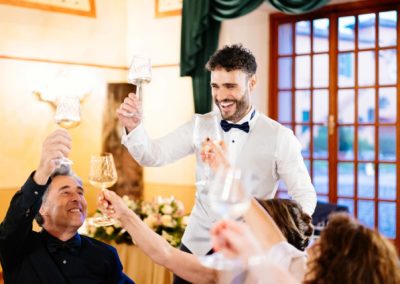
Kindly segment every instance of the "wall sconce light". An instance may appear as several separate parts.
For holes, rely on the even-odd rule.
[[[81,103],[92,93],[92,87],[94,82],[93,75],[86,70],[82,69],[78,69],[74,68],[69,70],[69,73],[64,69],[60,69],[55,76],[46,86],[40,87],[32,91],[33,95],[40,101],[48,103],[55,109],[57,105],[57,101],[60,97],[69,96],[78,96]]]

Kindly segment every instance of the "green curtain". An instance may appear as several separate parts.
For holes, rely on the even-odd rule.
[[[205,70],[205,66],[210,56],[214,53],[217,48],[221,21],[246,15],[260,6],[265,0],[183,0],[181,36],[180,73],[181,76],[191,76],[193,83],[193,89],[195,109],[195,113],[206,113],[211,110],[212,102],[210,83],[210,73]],[[296,13],[305,12],[325,4],[329,0],[269,0],[270,3],[283,12]]]
[[[282,12],[290,14],[299,14],[311,11],[316,9],[324,5],[330,1],[328,0],[268,0],[269,3]]]

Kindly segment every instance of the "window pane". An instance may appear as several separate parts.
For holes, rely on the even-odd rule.
[[[354,123],[355,109],[355,99],[354,90],[339,90],[338,95],[338,123]]]
[[[304,159],[304,163],[306,166],[308,172],[311,177],[310,164],[310,160],[306,159]]]
[[[358,155],[359,160],[373,160],[375,155],[374,156],[375,140],[375,127],[371,126],[366,126],[364,127],[359,127],[358,130]]]
[[[339,47],[338,47],[340,51],[349,50],[354,50],[355,26],[355,18],[354,16],[350,16],[348,17],[339,17],[338,26]]]
[[[326,123],[328,119],[328,90],[314,90],[313,95],[313,122],[321,122]]]
[[[358,40],[358,47],[361,48],[371,48],[375,46],[375,14],[364,14],[358,16],[359,23]]]
[[[310,22],[308,21],[300,21],[302,22],[298,22],[295,24],[296,28],[296,35],[295,39],[296,43],[296,52],[297,54],[306,53],[310,53],[311,48],[310,47],[311,42],[310,38],[311,32]]]
[[[358,101],[358,121],[361,123],[373,123],[375,120],[375,89],[361,89],[359,90]]]
[[[396,107],[397,109],[396,103],[397,105],[397,92],[396,88],[380,88],[379,91],[379,122],[393,123],[396,122],[397,117],[396,112],[397,114]]]
[[[310,75],[311,67],[310,56],[306,55],[308,56],[297,56],[295,60],[296,68],[295,66],[296,71],[295,76],[295,84],[296,88],[309,88],[310,86]]]
[[[359,200],[358,203],[358,212],[357,216],[359,221],[366,226],[372,228],[374,227],[375,220],[373,219],[375,218],[374,203],[373,201]]]
[[[346,206],[349,210],[349,215],[350,213],[353,217],[354,215],[354,204],[353,200],[349,199],[339,198],[338,200],[338,204],[344,206]]]
[[[396,46],[397,36],[396,28],[397,26],[397,12],[395,11],[390,11],[386,12],[383,12],[379,13],[379,45],[380,47],[389,46]]]
[[[292,87],[292,58],[288,57],[289,58],[279,58],[278,61],[278,88],[281,89],[288,89]]]
[[[338,158],[341,160],[353,160],[354,158],[354,127],[348,126],[344,126],[346,127],[338,127],[338,145],[339,149]]]
[[[279,25],[278,30],[278,54],[281,55],[292,54],[292,45],[293,47],[292,38],[292,24],[290,23],[286,23],[288,24]]]
[[[313,51],[316,52],[324,52],[329,50],[329,19],[323,19],[313,20],[313,29],[314,27],[313,34]]]
[[[328,134],[327,127],[325,126],[314,126],[313,137],[314,135],[314,139],[313,141],[314,145],[314,150],[313,154],[315,158],[327,158],[328,156]]]
[[[328,196],[322,195],[317,195],[317,201],[324,202],[328,203],[329,201]]]
[[[379,219],[378,221],[379,223],[378,228],[380,232],[384,235],[389,238],[395,238],[396,236],[396,204],[392,202],[380,202],[378,208]]]
[[[298,125],[296,127],[296,136],[298,139],[302,147],[302,153],[303,157],[309,157],[310,155],[310,126]]]
[[[328,54],[322,54],[320,55],[314,55],[313,58],[313,86],[316,87],[328,87],[329,77],[329,59]]]
[[[379,167],[379,184],[378,182],[379,193],[378,197],[381,199],[388,199],[395,200],[396,198],[396,165],[392,164],[380,164]]]
[[[355,164],[346,162],[346,163],[342,162],[338,163],[338,196],[351,197],[355,196],[354,195],[354,165]]]
[[[291,92],[281,91],[278,96],[279,96],[278,109],[278,120],[281,122],[291,122],[292,120],[292,94]]]
[[[395,161],[396,159],[396,127],[392,126],[381,126],[383,127],[379,127],[379,159],[382,160]]]
[[[338,55],[338,86],[341,87],[353,87],[355,83],[354,68],[354,53],[342,53]]]
[[[328,194],[328,183],[329,185],[328,178],[329,176],[328,171],[328,162],[326,161],[320,161],[316,160],[318,161],[314,161],[314,165],[313,170],[314,171],[313,178],[313,183],[315,187],[317,193]]]
[[[367,51],[365,52],[359,52],[358,55],[358,85],[361,86],[370,86],[375,85],[375,55],[374,51]]]
[[[374,164],[372,163],[359,163],[358,166],[358,196],[360,197],[369,198],[373,198],[375,195],[375,173]]]
[[[296,122],[300,123],[309,122],[310,122],[310,99],[311,101],[310,95],[310,91],[296,91],[295,94],[296,98],[295,99],[296,102],[295,109]]]
[[[396,84],[397,78],[397,54],[395,49],[389,49],[387,50],[380,50],[379,53],[379,84],[383,85]]]

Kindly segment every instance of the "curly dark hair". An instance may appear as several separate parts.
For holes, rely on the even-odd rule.
[[[270,215],[289,243],[298,249],[304,251],[308,245],[312,236],[313,232],[312,218],[308,214],[304,213],[300,205],[296,201],[287,199],[271,199],[267,200],[258,200],[258,201]]]
[[[251,51],[245,48],[240,44],[235,44],[230,46],[226,45],[221,49],[217,50],[210,58],[206,65],[207,70],[212,71],[219,68],[222,68],[229,72],[233,70],[242,70],[250,76],[255,75],[257,68],[257,64],[254,56]]]
[[[312,249],[315,249],[315,258],[308,263],[309,269],[304,283],[311,284],[328,284],[333,283],[350,284],[354,283],[373,284],[381,284],[379,283],[391,284],[400,283],[400,273],[399,262],[396,250],[392,243],[376,231],[369,229],[362,225],[345,213],[333,213],[330,217],[327,227],[321,233],[320,239]]]

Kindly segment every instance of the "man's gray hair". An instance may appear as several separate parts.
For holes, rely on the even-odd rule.
[[[74,173],[69,165],[66,165],[62,164],[56,168],[52,174],[51,173],[50,179],[52,179],[58,176],[68,176],[72,177],[77,180],[80,185],[82,186],[82,180]],[[35,215],[35,219],[39,226],[43,227],[42,226],[44,222],[43,216],[38,212],[36,216]],[[42,205],[46,200],[48,195],[49,189],[52,184],[51,182],[46,189],[42,197]]]

